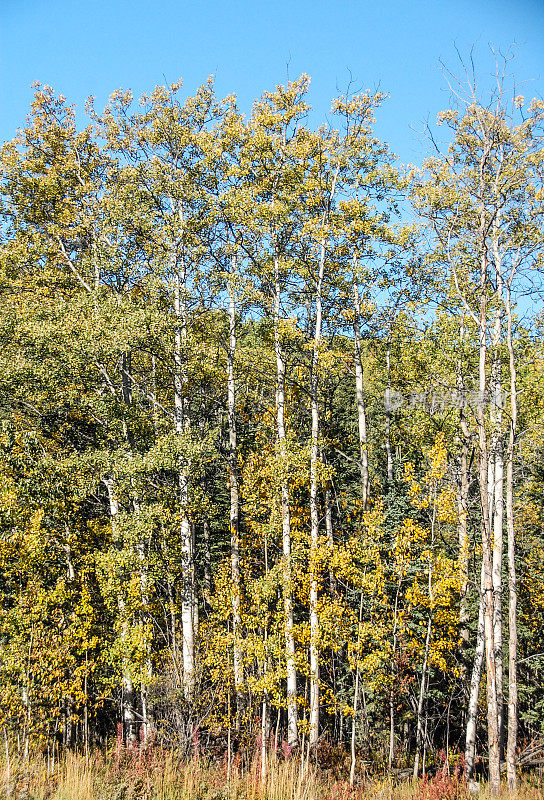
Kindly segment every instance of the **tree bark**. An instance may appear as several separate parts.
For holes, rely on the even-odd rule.
[[[385,442],[387,461],[387,476],[388,486],[392,485],[394,476],[393,461],[391,442],[391,421],[392,417],[391,398],[391,367],[390,363],[391,349],[391,333],[389,331],[386,346],[386,378],[385,401],[386,423],[386,442]]]
[[[479,341],[479,392],[477,416],[479,443],[479,482],[480,483],[482,542],[484,576],[484,625],[486,652],[489,779],[492,794],[498,794],[500,787],[500,755],[499,740],[494,630],[494,618],[493,563],[488,488],[488,452],[485,422],[485,411],[487,384],[486,370],[487,354],[487,304],[488,270],[487,255],[484,236],[481,257],[480,286]],[[485,228],[485,219],[482,218],[482,229]]]
[[[325,515],[325,527],[327,543],[332,557],[334,547],[334,536],[332,514],[331,491],[329,485],[327,485],[324,493]],[[337,582],[331,565],[329,565],[329,585],[331,593],[335,592],[337,588]]]
[[[359,665],[359,657],[361,630],[363,603],[363,596],[361,593],[359,613],[356,658],[356,675],[354,691],[354,699],[351,738],[351,758],[349,784],[353,786],[354,782],[356,763],[356,719],[358,703],[360,674]]]
[[[394,757],[395,745],[395,709],[394,686],[396,675],[396,660],[397,640],[398,618],[398,603],[402,581],[400,578],[398,585],[395,598],[393,628],[393,642],[391,666],[391,685],[389,697],[389,711],[390,715],[389,726],[389,740],[388,763],[388,770],[391,774]]]
[[[355,316],[353,328],[354,332],[354,359],[356,386],[356,390],[360,459],[360,466],[362,493],[363,508],[366,508],[369,486],[369,474],[367,428],[366,412],[363,379],[363,371],[360,336],[360,302],[358,288],[355,279],[353,287]],[[389,474],[389,459],[388,461],[388,476]]]
[[[432,626],[433,593],[432,590],[432,566],[430,561],[428,575],[429,609],[429,615],[425,643],[420,687],[417,710],[416,747],[416,751],[413,770],[413,775],[414,779],[418,779],[421,747],[424,734],[423,713],[425,698],[428,664]],[[436,514],[436,491],[433,506],[432,537],[432,545],[434,545]],[[424,754],[423,771],[425,770],[425,756]]]
[[[476,637],[476,642],[470,686],[467,719],[465,750],[465,770],[467,781],[473,777],[476,755],[476,740],[479,691],[485,651],[484,606],[484,572],[482,563],[479,591],[480,596]]]
[[[243,665],[240,639],[241,635],[241,600],[240,569],[239,532],[239,500],[236,413],[236,386],[234,369],[237,343],[235,298],[232,284],[229,279],[228,289],[229,297],[229,342],[227,356],[229,456],[230,519],[232,600],[233,640],[233,666],[237,714],[235,727],[239,727],[242,710],[243,698],[242,694],[243,676]],[[233,255],[232,264],[232,277],[235,270],[235,258]]]
[[[504,735],[503,712],[503,681],[502,636],[503,621],[502,614],[502,567],[503,545],[504,483],[504,469],[502,431],[502,415],[503,397],[499,349],[501,341],[502,283],[500,268],[500,256],[494,231],[494,258],[496,278],[495,305],[493,316],[493,324],[491,334],[491,342],[493,350],[493,359],[490,384],[490,418],[492,429],[490,456],[493,486],[490,496],[490,517],[493,521],[493,554],[492,575],[494,599],[494,616],[493,620],[496,672],[499,749],[502,757]]]
[[[179,478],[181,567],[182,577],[182,637],[183,691],[185,700],[189,702],[193,699],[195,684],[194,627],[194,562],[193,539],[191,524],[188,514],[189,496],[189,464],[187,459],[185,464],[180,467]],[[186,274],[185,265],[182,259],[181,265],[176,266],[174,308],[177,319],[174,354],[174,388],[175,430],[181,436],[187,435],[191,429],[186,401],[186,391],[188,379],[186,362],[187,334],[187,317],[186,300],[184,295]],[[180,210],[180,225],[184,224]]]
[[[458,495],[458,533],[460,584],[460,600],[459,617],[461,638],[464,648],[468,645],[470,636],[468,626],[470,614],[467,605],[467,598],[469,583],[469,549],[468,526],[468,508],[469,488],[468,449],[470,438],[470,433],[465,413],[465,400],[466,390],[463,369],[462,355],[460,355],[457,367],[457,387],[459,398],[459,424],[461,444],[461,450],[459,466]],[[461,321],[459,341],[462,350],[465,334],[464,314]]]
[[[319,629],[318,596],[317,554],[319,543],[318,475],[319,455],[319,439],[320,427],[318,393],[319,387],[319,356],[322,337],[322,288],[325,260],[325,244],[322,240],[320,247],[320,258],[315,297],[316,309],[311,375],[311,448],[310,471],[310,522],[311,526],[310,561],[311,580],[310,585],[310,682],[309,743],[310,747],[316,746],[319,736],[319,714],[320,708],[319,685]]]
[[[153,678],[153,666],[150,643],[145,634],[144,637],[146,651],[145,668],[147,675],[147,683],[143,680],[140,686],[142,729],[143,734],[142,739],[143,744],[147,744],[152,736],[153,726],[153,709],[148,696],[148,688]],[[142,612],[140,616],[140,626],[145,627],[147,610],[149,604],[149,570],[145,542],[141,540],[136,545],[136,550],[140,563],[140,581]],[[140,513],[140,502],[134,498],[133,507],[137,517]]]
[[[509,358],[510,388],[510,421],[507,453],[506,476],[506,512],[508,547],[509,629],[509,657],[508,678],[509,682],[508,705],[508,734],[506,758],[508,789],[515,792],[517,788],[516,758],[517,740],[518,716],[517,661],[517,583],[515,557],[516,539],[514,521],[514,478],[513,471],[514,451],[517,429],[517,375],[512,337],[512,313],[510,288],[508,284],[506,302],[507,326],[507,343]]]
[[[297,677],[295,661],[295,648],[292,591],[291,562],[291,533],[289,495],[288,460],[286,429],[285,424],[285,366],[280,327],[280,272],[279,257],[275,255],[275,277],[273,318],[275,351],[277,372],[276,397],[277,431],[282,474],[281,485],[282,546],[283,562],[283,572],[284,628],[286,655],[287,693],[288,745],[295,748],[298,743],[297,716]]]
[[[206,514],[203,519],[203,531],[204,553],[204,598],[209,605],[212,592],[211,567],[211,555],[210,532],[210,522]]]
[[[132,679],[128,667],[127,659],[123,655],[122,676],[122,704],[123,726],[126,746],[130,749],[138,747],[138,738],[136,728],[135,701],[135,694]],[[109,501],[112,531],[115,535],[116,518],[119,512],[119,504],[114,487],[114,482],[112,478],[104,478],[103,482],[106,487]],[[118,606],[121,623],[121,640],[126,643],[129,635],[129,622],[127,618],[125,603],[121,593],[118,593]]]

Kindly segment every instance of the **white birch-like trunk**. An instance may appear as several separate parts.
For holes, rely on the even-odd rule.
[[[416,751],[413,770],[413,777],[417,780],[419,773],[419,767],[421,748],[423,739],[424,731],[426,732],[427,720],[425,720],[425,729],[423,723],[423,713],[427,680],[428,662],[432,628],[432,617],[434,601],[434,597],[432,585],[432,577],[433,573],[431,560],[429,560],[428,577],[429,615],[428,621],[424,651],[420,689],[417,710],[416,745]],[[431,549],[434,548],[436,528],[437,502],[436,488],[433,493],[433,507],[431,527]],[[425,773],[425,750],[423,756],[423,773]]]
[[[426,686],[428,658],[430,645],[431,631],[431,617],[429,616],[426,635],[424,651],[424,656],[418,701],[416,727],[416,750],[413,771],[413,778],[417,779],[419,775],[419,767],[422,741],[424,732],[423,717],[423,712]]]
[[[361,593],[359,612],[358,629],[356,655],[356,675],[354,691],[353,713],[351,735],[351,758],[349,784],[353,786],[355,777],[356,759],[356,717],[358,708],[359,686],[360,673],[359,666],[359,658],[361,630],[363,603],[363,596]]]
[[[198,589],[196,575],[195,559],[196,547],[196,525],[193,521],[191,524],[192,543],[193,563],[192,580],[193,586],[192,597],[193,601],[192,605],[193,627],[194,637],[198,636],[199,626],[199,617],[200,611],[198,599]]]
[[[140,691],[141,707],[142,729],[143,734],[142,739],[143,744],[147,744],[151,738],[153,730],[152,715],[153,713],[151,704],[148,697],[148,688],[153,678],[153,665],[151,655],[151,649],[149,641],[146,641],[146,648],[145,669],[147,676],[147,683],[142,681]],[[149,606],[149,575],[148,562],[146,554],[145,542],[141,541],[136,544],[136,551],[140,564],[140,584],[142,608],[145,609]],[[140,505],[138,500],[133,500],[134,513],[138,516],[140,513]],[[145,625],[145,611],[141,619],[141,626]]]
[[[157,438],[159,433],[159,421],[157,397],[157,388],[156,365],[156,359],[154,353],[151,356],[151,389],[150,398],[152,405],[152,419],[154,436]]]
[[[262,706],[261,731],[261,784],[264,794],[264,790],[266,786],[267,778],[267,751],[268,725],[268,717],[269,713],[267,693],[265,692],[263,697]]]
[[[193,698],[195,685],[194,626],[194,567],[193,534],[188,514],[189,496],[189,464],[181,466],[179,477],[181,568],[182,576],[182,637],[183,691],[185,700],[190,702]],[[187,342],[187,313],[185,295],[185,265],[183,261],[175,274],[175,285],[174,308],[177,319],[174,347],[174,394],[175,430],[180,436],[189,433],[189,422],[185,397],[187,382],[186,356]]]
[[[234,371],[237,341],[235,300],[233,287],[230,280],[228,285],[229,303],[229,343],[227,353],[227,386],[228,408],[229,458],[230,516],[231,562],[233,638],[233,666],[237,713],[236,726],[239,726],[242,707],[243,664],[240,638],[241,634],[241,604],[239,534],[239,492],[237,472],[237,457],[236,400],[236,387]],[[235,258],[233,255],[232,272],[233,277],[235,269]]]
[[[332,509],[331,492],[329,486],[327,486],[324,493],[325,513],[325,528],[327,544],[332,557],[334,547],[334,537],[332,515]],[[329,581],[330,591],[334,593],[338,587],[332,566],[329,566]]]
[[[493,580],[494,602],[494,637],[496,670],[498,727],[500,752],[503,753],[504,722],[503,717],[503,670],[502,647],[503,637],[502,592],[503,529],[504,499],[504,468],[502,448],[502,444],[500,441],[495,456],[495,482],[493,524]]]
[[[268,691],[264,688],[262,703],[261,734],[261,784],[264,792],[266,786],[267,776],[267,744],[270,733],[271,720],[270,719],[270,701]],[[262,666],[262,673],[265,679],[269,669],[269,660],[267,651],[268,647],[268,631],[265,623],[264,634],[265,657]],[[268,569],[267,558],[265,558],[265,576],[268,576]],[[278,719],[280,713],[278,708]]]
[[[367,425],[363,378],[363,371],[360,334],[360,301],[357,283],[354,276],[354,283],[353,287],[355,318],[353,326],[354,336],[354,358],[358,423],[360,459],[360,466],[362,493],[363,507],[366,507],[368,496],[369,480]],[[389,474],[389,454],[388,456],[388,476]],[[392,473],[392,462],[391,464],[391,475]]]
[[[484,574],[484,626],[486,649],[487,693],[488,741],[489,775],[490,786],[492,794],[498,794],[500,787],[500,758],[494,632],[493,556],[492,551],[491,522],[489,512],[488,479],[488,452],[485,422],[485,410],[487,383],[486,371],[487,353],[487,254],[483,251],[481,258],[480,306],[479,323],[479,392],[477,416],[479,443],[479,475],[482,521],[482,543]]]
[[[389,738],[388,761],[388,770],[391,774],[395,751],[395,706],[394,687],[396,676],[396,659],[397,641],[398,619],[398,603],[402,581],[400,578],[397,588],[395,599],[393,623],[393,643],[391,665],[391,684],[389,696]]]
[[[178,685],[182,685],[182,668],[180,671],[179,652],[177,629],[178,625],[177,620],[177,613],[174,595],[174,584],[173,577],[168,569],[166,571],[165,580],[168,603],[168,608],[165,614],[166,630],[169,631],[169,644],[172,661],[178,683]]]
[[[285,420],[285,365],[282,346],[279,315],[280,311],[280,292],[279,257],[275,255],[275,276],[273,320],[275,349],[277,372],[276,400],[277,422],[277,431],[282,473],[281,488],[282,544],[283,564],[283,587],[287,688],[288,745],[295,748],[298,743],[297,716],[297,677],[295,659],[295,648],[292,591],[291,562],[291,533],[289,495],[288,460]]]
[[[502,412],[503,400],[500,357],[499,350],[501,340],[502,282],[500,268],[500,256],[494,235],[494,256],[496,276],[496,306],[494,310],[491,342],[493,349],[493,359],[490,390],[490,418],[492,426],[492,434],[490,458],[492,463],[493,482],[490,517],[493,522],[493,558],[492,575],[494,599],[494,616],[493,620],[496,674],[499,747],[501,754],[503,750],[504,729],[503,718],[503,681],[502,636],[503,621],[502,614],[502,575],[503,541],[504,489],[504,473],[502,429]]]
[[[204,561],[204,598],[207,603],[210,604],[212,591],[211,568],[211,554],[210,531],[210,526],[208,517],[204,515],[203,524]]]
[[[311,377],[311,450],[310,473],[310,570],[311,574],[310,593],[310,678],[309,743],[310,747],[315,746],[319,737],[319,712],[320,708],[319,685],[319,625],[318,602],[318,577],[316,573],[317,552],[319,544],[318,476],[319,452],[319,407],[318,398],[319,378],[318,374],[320,349],[322,336],[322,288],[325,260],[325,244],[322,240],[320,248],[320,257],[315,298],[316,308]]]
[[[394,477],[392,450],[391,443],[391,421],[392,417],[391,398],[391,367],[390,363],[391,347],[391,333],[389,333],[386,345],[386,381],[385,398],[386,442],[385,442],[387,462],[387,480],[390,487]]]
[[[485,651],[484,606],[484,573],[482,564],[480,583],[480,596],[475,650],[470,684],[465,745],[465,769],[467,781],[473,777],[476,756],[476,741],[477,725],[479,690]]]
[[[468,452],[470,437],[470,433],[465,413],[465,386],[463,362],[463,344],[465,336],[464,313],[461,320],[459,339],[460,347],[460,353],[457,365],[457,387],[459,402],[459,427],[460,451],[458,482],[457,490],[458,518],[457,528],[458,534],[458,556],[460,583],[459,623],[462,648],[465,652],[470,640],[469,625],[470,615],[467,602],[470,578],[469,569],[468,501],[469,497],[469,463]],[[466,679],[466,669],[464,664],[461,668],[463,678]]]
[[[134,703],[135,697],[133,684],[128,667],[127,660],[123,655],[122,676],[122,704],[123,724],[126,746],[130,749],[136,748],[138,744],[138,738],[136,730],[136,719]],[[106,487],[109,502],[112,530],[115,534],[116,520],[119,511],[119,502],[115,493],[114,482],[112,478],[104,478],[103,482]],[[127,642],[129,635],[129,623],[126,613],[125,602],[120,592],[118,598],[118,606],[121,623],[121,638],[123,643]]]
[[[516,755],[517,743],[518,715],[517,658],[517,581],[515,561],[515,550],[516,540],[514,522],[514,506],[513,502],[514,488],[513,462],[514,458],[514,449],[517,430],[517,375],[512,337],[512,313],[510,288],[508,284],[506,300],[507,328],[507,343],[509,358],[510,388],[510,422],[507,452],[506,475],[506,512],[508,547],[509,631],[508,690],[508,735],[506,753],[507,781],[509,790],[513,792],[517,789]]]
[[[467,603],[467,598],[469,583],[469,549],[468,526],[468,499],[469,487],[468,464],[468,429],[462,407],[460,411],[461,443],[461,449],[459,473],[458,500],[458,537],[460,584],[460,601],[459,616],[461,639],[464,646],[468,645],[469,639],[469,632],[468,628],[469,614]]]

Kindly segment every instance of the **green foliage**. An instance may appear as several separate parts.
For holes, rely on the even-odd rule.
[[[474,301],[482,220],[496,232],[507,271],[518,256],[531,264],[524,281],[536,280],[542,265],[542,104],[533,103],[520,123],[508,126],[502,113],[476,104],[441,116],[454,134],[448,158],[433,157],[412,184],[395,169],[390,151],[372,132],[383,94],[344,95],[332,103],[333,124],[313,129],[307,125],[309,80],[305,75],[260,97],[246,121],[231,97],[217,100],[211,80],[183,101],[180,83],[157,88],[136,107],[129,92],[115,92],[102,115],[89,106],[89,125],[78,131],[74,109],[48,87],[37,87],[27,127],[2,148],[1,164],[0,335],[0,725],[22,745],[91,745],[113,734],[122,719],[127,745],[134,728],[189,749],[201,733],[211,740],[234,728],[239,739],[275,724],[282,733],[288,705],[285,598],[292,602],[300,733],[308,733],[309,649],[320,651],[321,735],[347,745],[353,721],[356,742],[383,762],[390,713],[407,755],[412,747],[418,685],[426,681],[427,736],[435,748],[462,746],[465,700],[460,698],[469,653],[462,644],[459,526],[460,461],[463,443],[469,448],[470,584],[479,586],[480,514],[476,491],[474,402],[459,403],[459,380],[469,394],[477,385],[478,343]],[[514,347],[519,364],[521,431],[515,455],[522,735],[541,735],[544,591],[540,567],[543,554],[543,364],[540,318],[533,327],[516,322]],[[493,195],[482,197],[476,162],[478,121],[483,117],[505,162]],[[401,225],[397,209],[410,189],[416,208],[435,230],[430,247],[413,226]],[[362,386],[356,396],[353,330],[360,339]],[[310,502],[313,479],[319,514],[318,536],[311,538]],[[280,371],[285,377],[285,437],[279,434]],[[187,675],[188,625],[194,633],[195,674]],[[318,639],[309,622],[313,586],[317,593]],[[369,456],[368,497],[362,491],[361,452]],[[500,370],[506,375],[507,351],[502,341],[495,348]],[[319,434],[312,442],[311,399],[319,410]],[[500,220],[491,216],[498,192],[506,199]],[[284,548],[286,504],[290,515],[290,556]],[[360,439],[360,406],[364,399],[367,437]],[[241,511],[232,521],[234,477]],[[487,314],[491,321],[497,299],[491,286]],[[497,169],[496,151],[485,169]]]

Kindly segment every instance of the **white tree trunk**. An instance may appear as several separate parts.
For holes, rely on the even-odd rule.
[[[517,376],[512,337],[512,313],[510,291],[508,284],[506,303],[507,325],[507,342],[509,357],[511,415],[508,440],[506,474],[506,511],[508,546],[509,630],[509,644],[508,677],[509,684],[508,701],[508,734],[506,758],[508,789],[513,792],[517,790],[516,756],[517,742],[518,714],[517,661],[517,582],[515,560],[515,549],[516,541],[514,521],[514,480],[513,469],[514,449],[517,430]]]
[[[493,325],[491,335],[491,342],[493,349],[493,360],[490,384],[490,419],[492,427],[490,454],[492,478],[493,483],[490,499],[490,518],[493,522],[493,555],[492,576],[494,599],[494,616],[493,620],[495,653],[499,746],[501,754],[503,749],[503,672],[502,649],[502,571],[504,496],[504,474],[502,429],[502,410],[503,400],[500,357],[499,352],[502,337],[501,324],[502,302],[502,281],[500,271],[500,257],[496,247],[494,257],[496,276],[496,304],[493,315]]]
[[[497,691],[494,635],[494,617],[493,566],[491,524],[489,512],[488,479],[488,452],[485,422],[485,410],[487,383],[486,371],[487,351],[487,257],[485,250],[481,256],[480,312],[479,319],[479,395],[477,416],[479,443],[479,475],[482,521],[482,543],[484,574],[484,627],[486,650],[487,694],[489,780],[492,794],[498,794],[500,787],[500,756],[498,722]]]
[[[469,632],[468,628],[469,614],[467,606],[467,598],[469,582],[469,550],[468,527],[468,448],[466,439],[464,435],[461,447],[460,469],[458,499],[458,535],[460,582],[460,603],[459,618],[463,645],[467,646],[469,639]]]
[[[233,666],[237,713],[236,724],[238,728],[242,709],[242,701],[243,667],[241,645],[241,605],[239,531],[239,499],[237,450],[236,407],[236,386],[234,369],[237,343],[235,298],[233,286],[229,280],[228,290],[229,294],[229,342],[227,354],[227,376],[229,451],[230,524],[231,553],[232,608],[233,630]],[[235,258],[233,255],[232,272],[233,277],[235,269]]]
[[[427,728],[427,718],[423,726],[423,713],[427,680],[428,662],[432,629],[432,616],[434,604],[434,596],[432,582],[433,571],[431,558],[429,559],[428,578],[429,614],[425,643],[424,655],[417,711],[416,746],[416,751],[413,772],[413,778],[418,779],[421,747]],[[436,529],[437,501],[436,491],[435,487],[433,494],[433,506],[431,528],[431,549],[434,548]],[[425,774],[425,750],[424,748],[423,759],[423,774]]]
[[[281,490],[281,511],[282,523],[283,581],[284,617],[286,657],[288,733],[288,745],[294,748],[298,743],[297,716],[297,677],[295,661],[295,648],[292,591],[291,562],[291,535],[289,493],[287,440],[285,422],[285,365],[282,346],[279,315],[280,311],[280,295],[279,258],[275,256],[274,330],[277,373],[276,402],[277,416],[277,431],[282,473]]]
[[[461,446],[458,483],[458,536],[460,583],[460,604],[459,617],[461,638],[464,648],[468,645],[470,636],[468,626],[470,616],[467,604],[467,597],[469,585],[469,548],[468,525],[469,471],[468,449],[470,440],[470,432],[465,413],[466,391],[463,366],[462,350],[466,333],[464,315],[461,320],[459,340],[461,351],[457,366],[457,387],[459,398],[459,423]]]
[[[394,686],[397,672],[396,667],[397,634],[398,624],[398,602],[403,578],[399,578],[395,599],[393,622],[393,641],[391,665],[391,684],[389,696],[389,711],[390,715],[389,728],[388,772],[391,773],[395,752],[395,707]]]
[[[147,744],[152,736],[153,728],[152,716],[153,716],[152,706],[148,697],[148,688],[153,678],[153,665],[151,655],[151,648],[149,640],[145,636],[146,642],[146,657],[145,661],[147,677],[147,683],[143,680],[140,687],[142,730],[143,734],[142,739],[143,744]],[[144,627],[146,620],[146,610],[149,605],[149,568],[146,547],[144,541],[139,541],[136,545],[136,550],[140,564],[140,578],[141,600],[143,611],[140,624]],[[134,498],[133,503],[134,511],[137,516],[140,514],[140,502]]]
[[[210,531],[210,526],[208,517],[204,515],[203,522],[204,561],[204,597],[207,603],[210,604],[212,591],[211,568],[211,554]]]
[[[135,697],[133,684],[126,658],[123,654],[122,673],[122,702],[123,726],[126,746],[130,749],[137,747],[138,743],[138,737],[136,729],[136,720],[134,703]],[[108,492],[112,530],[115,536],[116,519],[119,512],[119,504],[114,487],[114,482],[112,478],[104,478],[103,482]],[[124,599],[120,591],[118,595],[118,605],[121,624],[121,638],[123,645],[127,642],[129,635],[129,621],[127,617]]]
[[[470,686],[467,719],[465,750],[465,767],[467,780],[472,778],[474,770],[476,755],[476,740],[479,690],[485,651],[484,606],[484,573],[482,564],[479,589],[480,595],[475,651]]]
[[[355,318],[353,327],[354,333],[354,359],[356,386],[356,390],[360,459],[360,465],[362,492],[363,507],[366,507],[368,497],[369,481],[367,426],[363,379],[363,371],[360,336],[360,301],[357,283],[354,281],[353,289],[354,299]],[[388,475],[389,473],[389,459],[388,461]]]
[[[359,646],[357,649],[357,656],[356,675],[354,693],[353,716],[352,720],[351,741],[351,757],[349,782],[350,786],[353,786],[355,777],[356,759],[356,720],[359,690],[359,671],[358,654]]]
[[[394,477],[393,460],[391,442],[391,421],[392,417],[391,398],[391,366],[390,362],[391,348],[391,332],[389,332],[386,347],[386,378],[385,401],[386,423],[386,442],[385,442],[387,461],[387,479],[390,487]]]
[[[310,619],[310,684],[309,741],[310,747],[315,746],[319,737],[319,714],[320,708],[319,685],[319,625],[318,602],[317,552],[319,544],[318,474],[319,454],[319,438],[320,428],[318,395],[319,383],[319,355],[322,337],[322,288],[325,260],[325,244],[322,240],[320,248],[320,257],[315,296],[316,309],[311,376],[311,451],[310,474],[310,522],[311,526],[310,555],[310,570],[311,574],[309,615]]]
[[[195,686],[194,625],[194,567],[193,534],[188,514],[189,498],[189,464],[185,463],[180,470],[179,476],[181,565],[182,579],[182,638],[183,688],[185,700],[192,701]],[[175,429],[179,435],[185,435],[189,432],[190,426],[185,397],[188,380],[186,362],[187,336],[187,313],[185,295],[185,266],[183,262],[175,273],[175,312],[178,322],[175,333],[174,363],[175,367],[174,383]]]
[[[421,749],[423,738],[424,729],[423,720],[423,713],[427,676],[427,668],[431,634],[431,617],[429,616],[425,641],[424,656],[418,701],[416,727],[416,750],[413,771],[413,778],[417,779],[419,775],[419,768]]]
[[[332,515],[332,509],[331,492],[329,486],[327,486],[324,493],[325,513],[325,528],[327,544],[332,556],[334,548],[334,537]],[[337,588],[337,582],[331,565],[329,565],[329,583],[330,591],[334,593]]]
[[[498,728],[500,753],[503,749],[504,724],[503,719],[503,680],[502,637],[503,622],[502,607],[502,571],[503,537],[504,489],[504,470],[502,444],[499,440],[495,457],[494,471],[495,475],[493,521],[493,580],[494,602],[494,638],[496,671]]]

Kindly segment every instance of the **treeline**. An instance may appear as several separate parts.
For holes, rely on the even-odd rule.
[[[543,103],[512,96],[502,84],[486,104],[469,87],[440,118],[452,141],[443,153],[436,147],[421,169],[403,172],[373,132],[374,114],[385,98],[379,94],[344,95],[333,102],[330,122],[316,129],[308,125],[307,76],[263,94],[246,120],[233,97],[217,100],[211,80],[183,101],[180,83],[156,89],[136,106],[130,93],[116,92],[102,114],[87,104],[88,126],[78,128],[74,108],[47,87],[37,87],[27,126],[2,148],[0,439],[0,719],[8,749],[92,748],[117,734],[130,749],[157,741],[187,750],[251,750],[260,742],[263,770],[269,746],[317,754],[326,742],[351,752],[351,782],[361,760],[367,770],[410,768],[414,775],[464,758],[468,777],[482,755],[496,792],[504,759],[511,789],[524,756],[543,735],[544,609],[543,365],[540,290],[543,248]]]

